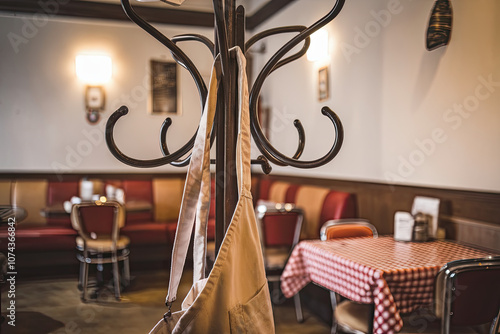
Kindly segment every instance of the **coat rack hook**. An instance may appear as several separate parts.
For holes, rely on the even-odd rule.
[[[264,134],[260,125],[257,113],[258,98],[264,82],[267,77],[276,69],[280,66],[280,60],[291,50],[297,45],[336,17],[340,12],[346,0],[337,0],[330,12],[315,23],[309,27],[303,30],[280,48],[269,60],[260,72],[252,87],[250,95],[250,110],[252,135],[258,148],[265,157],[275,164],[290,166],[298,168],[314,168],[325,164],[332,160],[338,153],[341,147],[343,140],[343,128],[340,119],[332,110],[327,107],[322,108],[322,113],[331,120],[335,129],[335,139],[333,145],[325,156],[312,161],[299,161],[296,156],[291,158],[284,155],[274,148]],[[263,38],[259,35],[256,39]]]

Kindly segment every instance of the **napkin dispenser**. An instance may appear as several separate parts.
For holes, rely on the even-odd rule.
[[[430,216],[419,212],[418,214],[412,215],[408,212],[399,211],[395,213],[394,224],[394,239],[398,241],[407,241],[424,242],[429,240],[429,234]]]
[[[412,241],[413,235],[414,220],[412,215],[408,212],[399,211],[395,213],[394,220],[394,239],[398,241]]]

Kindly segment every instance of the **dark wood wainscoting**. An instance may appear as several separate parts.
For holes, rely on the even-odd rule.
[[[500,251],[500,193],[494,193],[412,186],[392,185],[381,183],[375,183],[355,181],[313,178],[293,176],[274,175],[261,177],[289,182],[327,187],[357,194],[359,217],[369,219],[377,228],[380,234],[392,234],[395,211],[410,211],[415,196],[425,196],[439,198],[441,201],[439,222],[440,226],[445,228],[447,238],[469,243],[485,248]]]
[[[395,211],[410,211],[415,196],[422,196],[435,197],[441,200],[439,223],[441,227],[445,227],[447,238],[469,243],[484,248],[500,251],[500,193],[471,191],[425,187],[394,185],[379,183],[306,177],[294,176],[253,174],[257,178],[267,178],[300,184],[316,185],[353,193],[357,196],[359,217],[369,219],[377,228],[380,234],[392,234],[394,215]],[[66,174],[34,173],[24,173],[0,173],[0,179],[38,179],[43,178],[53,181],[74,181],[83,178],[118,179],[122,178],[140,180],[144,180],[153,178],[184,177],[185,173],[70,173]]]

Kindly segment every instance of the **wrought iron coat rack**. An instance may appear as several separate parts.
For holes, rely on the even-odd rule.
[[[321,166],[329,162],[338,154],[343,142],[343,128],[340,120],[334,112],[326,106],[322,108],[322,114],[329,118],[335,129],[335,140],[327,154],[315,160],[307,161],[299,161],[305,146],[305,132],[299,120],[293,121],[299,136],[299,143],[295,154],[291,158],[278,151],[265,136],[261,127],[257,111],[258,98],[265,80],[273,71],[303,56],[308,48],[310,35],[334,19],[343,7],[345,0],[336,0],[330,12],[309,27],[301,26],[291,26],[275,28],[258,33],[245,43],[245,19],[243,6],[235,7],[235,0],[213,0],[215,18],[214,43],[204,36],[193,34],[180,35],[169,39],[138,15],[131,6],[129,0],[121,0],[122,7],[130,19],[170,50],[174,59],[190,73],[197,86],[202,107],[207,97],[207,87],[201,75],[188,56],[177,46],[177,42],[192,41],[201,42],[211,50],[213,57],[220,55],[222,66],[221,88],[219,90],[215,124],[211,135],[212,144],[216,138],[216,250],[218,250],[235,208],[238,195],[235,166],[237,127],[237,80],[236,76],[237,68],[236,60],[230,57],[229,49],[238,45],[244,53],[256,42],[271,35],[294,32],[298,33],[286,43],[269,59],[258,75],[250,91],[250,106],[251,132],[255,142],[262,155],[251,162],[260,165],[267,175],[272,170],[269,162],[282,166],[292,166],[298,168],[313,168]],[[128,107],[122,106],[109,117],[106,127],[106,142],[111,153],[120,161],[131,166],[144,168],[155,167],[169,164],[180,167],[189,164],[190,152],[193,147],[196,134],[181,148],[172,153],[168,150],[166,134],[173,121],[168,117],[163,123],[160,132],[160,143],[163,156],[153,160],[139,160],[127,156],[120,151],[113,138],[113,130],[116,123],[120,118],[128,113]],[[283,59],[285,55],[301,42],[305,42],[303,48],[295,54]]]

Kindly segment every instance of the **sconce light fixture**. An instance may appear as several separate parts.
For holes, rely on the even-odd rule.
[[[99,121],[100,117],[100,112],[104,110],[105,104],[105,93],[102,85],[109,81],[112,75],[112,62],[110,56],[100,55],[82,54],[76,56],[75,63],[77,77],[86,84],[85,99],[85,105],[87,120],[91,123],[95,123]]]
[[[327,59],[329,55],[329,42],[328,31],[324,29],[321,29],[310,35],[311,41],[309,48],[307,52],[307,59],[312,62],[323,60]]]

